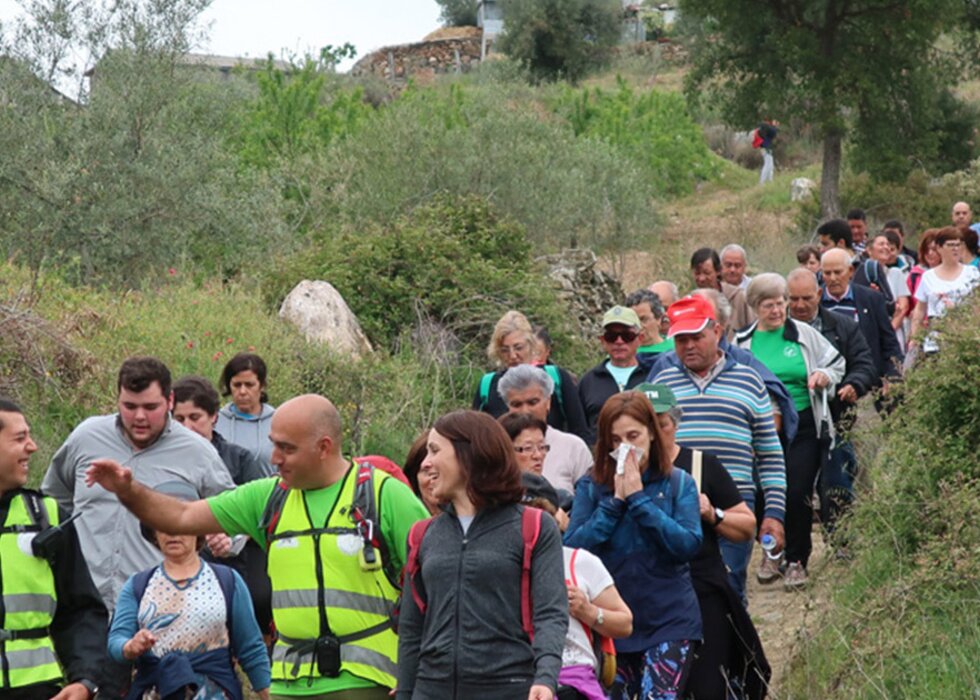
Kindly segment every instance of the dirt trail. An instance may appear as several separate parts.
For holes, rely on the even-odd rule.
[[[754,548],[748,583],[749,612],[756,627],[772,670],[772,683],[768,699],[773,700],[790,700],[781,692],[783,676],[787,672],[796,645],[806,632],[807,619],[820,603],[822,586],[812,584],[801,591],[785,591],[781,580],[765,585],[759,584],[755,578],[762,556],[761,550],[758,546]],[[819,529],[815,527],[813,533],[813,551],[809,565],[812,580],[819,577],[826,550]]]

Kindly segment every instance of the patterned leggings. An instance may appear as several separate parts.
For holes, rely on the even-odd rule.
[[[691,653],[692,643],[687,640],[679,640],[660,643],[644,652],[626,653],[617,653],[617,672],[615,682],[610,692],[610,700],[676,700],[682,696],[693,657]]]

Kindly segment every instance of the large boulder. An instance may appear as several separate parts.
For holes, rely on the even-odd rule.
[[[338,291],[329,282],[303,280],[288,294],[279,311],[280,317],[295,325],[310,342],[328,345],[335,352],[357,358],[374,351],[358,320]]]
[[[802,177],[793,179],[791,183],[791,201],[796,202],[803,201],[812,197],[817,185],[812,179]]]

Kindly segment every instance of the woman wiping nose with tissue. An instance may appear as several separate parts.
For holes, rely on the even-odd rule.
[[[618,672],[610,698],[616,700],[639,696],[647,700],[672,700],[682,696],[694,649],[701,636],[701,621],[698,603],[691,581],[688,563],[696,554],[702,542],[698,494],[693,479],[681,470],[672,468],[653,408],[645,394],[628,390],[610,397],[599,413],[595,468],[578,482],[571,520],[564,540],[567,546],[585,548],[598,556],[607,568],[628,607],[634,611],[633,634],[616,642]]]

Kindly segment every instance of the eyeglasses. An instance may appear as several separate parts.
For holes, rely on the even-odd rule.
[[[777,301],[769,301],[759,304],[759,309],[764,312],[769,312],[777,309],[784,308],[785,302],[781,300]]]
[[[547,444],[538,444],[534,445],[515,446],[515,451],[521,454],[531,454],[538,452],[546,455],[551,450],[551,446]]]
[[[500,351],[502,355],[518,354],[522,354],[527,350],[528,346],[522,343],[518,343],[511,346],[501,346]]]
[[[638,337],[638,333],[630,330],[615,331],[611,330],[606,330],[602,336],[605,341],[609,343],[615,343],[617,339],[622,339],[624,343],[631,343]]]
[[[954,248],[958,248],[962,246],[962,241],[950,240],[952,241],[947,241],[943,243],[944,247]]]

